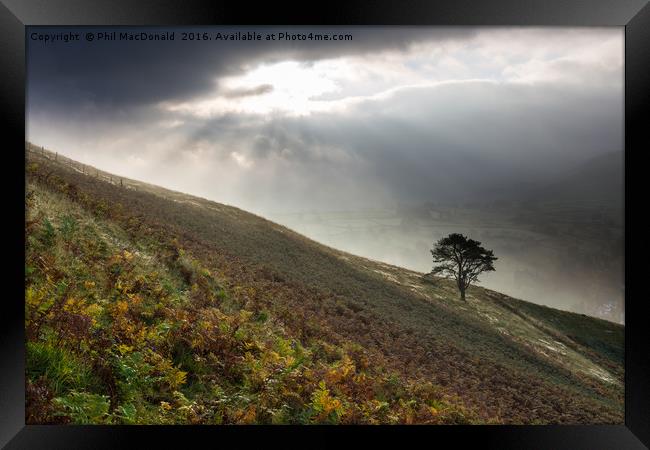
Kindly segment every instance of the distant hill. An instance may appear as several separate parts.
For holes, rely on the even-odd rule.
[[[624,196],[624,158],[622,152],[612,152],[597,156],[578,166],[570,169],[561,175],[533,191],[529,200],[540,202],[584,203],[616,209],[622,209]]]
[[[466,304],[459,301],[452,283],[329,248],[279,225],[239,209],[148,184],[119,177],[27,145],[26,255],[27,423],[479,423],[623,423],[623,327],[610,322],[527,303],[486,289],[470,287]]]

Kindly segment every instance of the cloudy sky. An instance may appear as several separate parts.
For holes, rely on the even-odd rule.
[[[28,40],[27,139],[102,169],[265,214],[275,211],[330,210],[387,207],[403,202],[468,200],[545,179],[598,155],[623,150],[623,28],[442,28],[438,27],[264,28],[176,29],[176,40],[153,42],[42,42]],[[180,41],[180,31],[234,32],[253,30],[264,33],[285,31],[352,34],[351,42],[275,41]],[[60,33],[67,29],[38,27],[29,31]]]

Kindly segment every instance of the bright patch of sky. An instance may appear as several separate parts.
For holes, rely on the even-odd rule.
[[[622,39],[614,32],[609,38],[597,39],[581,30],[561,30],[550,34],[548,30],[514,29],[487,29],[472,39],[439,43],[430,41],[414,43],[405,51],[389,51],[307,62],[285,61],[270,64],[263,62],[251,66],[242,74],[215,80],[215,90],[203,98],[180,102],[165,102],[160,105],[163,110],[205,118],[216,117],[230,113],[259,114],[277,114],[289,116],[302,116],[317,112],[340,112],[361,101],[383,98],[402,89],[476,80],[497,82],[534,84],[551,83],[620,85],[623,60]],[[237,92],[251,92],[251,95],[230,95]]]

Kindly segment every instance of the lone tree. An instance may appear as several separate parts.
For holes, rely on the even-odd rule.
[[[435,244],[431,252],[433,257],[434,266],[432,270],[432,274],[442,276],[446,278],[455,278],[460,294],[460,299],[465,300],[465,292],[472,282],[478,281],[478,275],[483,272],[495,270],[493,263],[497,258],[493,254],[493,252],[482,247],[480,242],[468,238],[462,234],[454,233],[441,239]]]

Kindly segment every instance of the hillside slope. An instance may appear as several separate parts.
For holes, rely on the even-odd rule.
[[[623,423],[623,327],[609,322],[531,304],[477,287],[469,288],[467,304],[458,301],[452,285],[444,280],[431,280],[415,272],[354,256],[316,243],[288,229],[242,210],[84,167],[73,161],[29,148],[27,154],[27,198],[26,323],[28,334],[28,423],[57,421],[139,423]],[[64,377],[67,367],[86,378]]]

